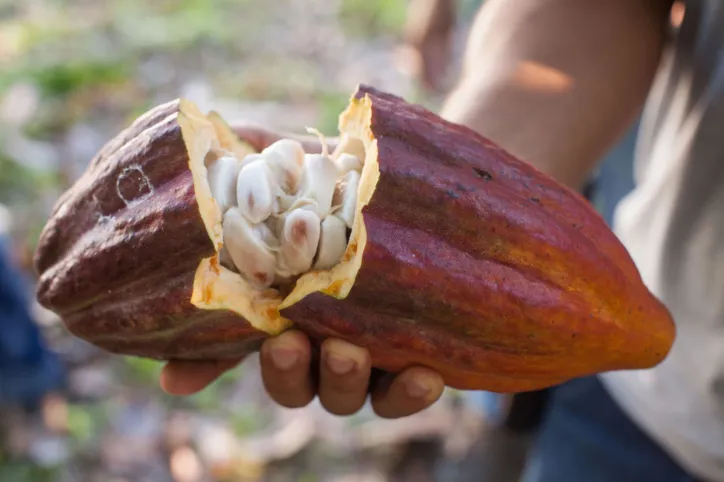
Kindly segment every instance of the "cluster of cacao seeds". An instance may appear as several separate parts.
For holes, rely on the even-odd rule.
[[[260,289],[281,285],[310,270],[327,270],[339,263],[344,254],[354,220],[362,163],[358,157],[344,153],[332,157],[325,146],[321,154],[307,154],[299,142],[289,139],[282,139],[269,146],[260,153],[248,155],[242,159],[228,153],[218,153],[207,156],[207,176],[212,194],[223,214],[223,246],[220,253],[220,264],[238,273],[249,283]]]

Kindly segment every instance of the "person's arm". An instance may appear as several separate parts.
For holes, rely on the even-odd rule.
[[[452,121],[467,125],[512,153],[574,188],[579,188],[599,159],[636,117],[647,95],[663,49],[672,0],[486,0],[472,28],[460,81],[442,109],[442,115]]]

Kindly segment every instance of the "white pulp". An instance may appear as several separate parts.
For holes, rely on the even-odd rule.
[[[251,154],[240,160],[228,153],[207,164],[207,174],[211,192],[223,214],[223,246],[220,258],[223,265],[239,273],[247,282],[262,289],[291,279],[313,269],[322,270],[329,269],[340,262],[348,244],[348,232],[353,225],[362,161],[354,155],[344,153],[333,159],[325,149],[321,154],[306,154],[299,142],[287,138],[274,143],[258,154]]]

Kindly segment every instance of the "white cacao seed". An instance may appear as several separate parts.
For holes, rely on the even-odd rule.
[[[335,215],[329,215],[321,222],[321,231],[318,250],[314,265],[314,269],[323,270],[331,269],[341,261],[347,246],[346,232],[347,228],[345,222]]]
[[[253,225],[253,229],[261,241],[268,247],[271,252],[278,252],[280,249],[280,242],[278,238],[274,233],[274,231],[265,223]]]
[[[263,150],[261,154],[264,156],[278,183],[286,194],[294,194],[298,189],[305,152],[300,142],[289,139],[282,139],[272,144]]]
[[[207,167],[207,179],[212,195],[223,214],[230,208],[236,204],[237,194],[236,195],[237,178],[241,168],[241,163],[234,155],[223,155],[210,163]]]
[[[350,171],[361,171],[363,166],[362,162],[357,156],[347,153],[341,153],[334,161],[337,166],[338,170],[339,176],[344,176]]]
[[[280,155],[276,154],[269,158],[268,159],[268,165],[274,177],[275,182],[279,185],[282,191],[288,195],[292,195],[297,191],[301,175],[301,168],[295,164],[287,160],[284,160]]]
[[[264,159],[264,156],[259,153],[250,153],[252,154],[247,154],[241,161],[241,167],[243,168],[245,165]]]
[[[267,288],[273,284],[276,267],[276,256],[273,249],[263,241],[264,235],[257,226],[252,226],[248,220],[243,216],[239,208],[230,208],[224,216],[222,225],[224,241],[224,245],[231,259],[241,275],[252,285],[259,288]]]
[[[351,229],[354,222],[357,200],[357,193],[361,177],[359,172],[352,170],[347,173],[337,184],[335,191],[335,196],[333,202],[336,209],[335,214],[344,221],[347,227]]]
[[[338,175],[336,166],[332,160],[327,156],[318,154],[306,154],[304,157],[304,167],[300,183],[300,187],[294,203],[290,209],[295,209],[302,206],[309,210],[313,211],[322,219],[330,212],[332,205],[332,199],[334,194],[335,184]]]
[[[280,241],[281,246],[277,261],[277,276],[283,277],[294,276],[308,271],[311,267],[318,247],[321,231],[321,223],[320,218],[315,212],[305,209],[298,209],[286,214]]]
[[[273,153],[278,153],[283,154],[283,157],[292,160],[300,167],[302,166],[303,160],[305,153],[304,149],[301,143],[292,139],[281,139],[264,148],[262,151],[262,155],[267,156]]]
[[[234,272],[239,273],[239,271],[230,255],[226,246],[222,246],[219,252],[219,261],[221,265]]]
[[[272,179],[273,175],[270,169],[266,164],[264,159],[258,159],[242,166],[238,176],[236,185],[237,197],[237,203],[241,212],[248,220],[254,224],[261,223],[275,211],[277,207],[277,199],[275,193],[275,184]]]

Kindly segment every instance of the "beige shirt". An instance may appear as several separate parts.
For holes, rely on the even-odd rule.
[[[613,228],[629,250],[650,289],[669,307],[677,324],[677,339],[669,356],[661,365],[651,370],[612,372],[601,377],[623,409],[688,471],[707,480],[724,482],[724,0],[693,0],[688,2],[685,18],[664,60],[643,117],[635,164],[636,187],[617,207]]]

